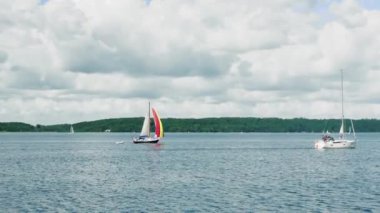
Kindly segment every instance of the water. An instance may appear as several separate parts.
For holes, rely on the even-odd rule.
[[[186,134],[188,133],[168,134],[162,145],[130,143],[133,134],[101,133],[82,134],[42,133],[0,133],[0,207],[2,212],[17,211],[49,211],[102,212],[117,211],[128,212],[132,211],[145,212],[239,212],[256,211],[303,212],[307,211],[324,212],[380,212],[380,134],[358,134],[360,140],[356,149],[318,151],[314,149],[312,141],[321,134],[220,133]],[[119,141],[127,141],[122,144],[115,144]]]

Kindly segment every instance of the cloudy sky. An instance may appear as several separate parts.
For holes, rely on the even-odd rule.
[[[101,0],[6,0],[0,2],[0,122],[19,121],[35,124],[73,123],[80,121],[116,117],[127,117],[144,116],[149,99],[163,117],[218,117],[222,116],[275,117],[338,118],[340,114],[340,69],[345,71],[345,113],[347,117],[360,118],[380,118],[380,1],[376,0],[233,0],[190,0],[186,1],[170,0],[129,0],[123,1]]]

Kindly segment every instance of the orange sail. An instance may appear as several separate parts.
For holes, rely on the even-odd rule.
[[[155,131],[156,137],[161,138],[165,137],[164,136],[164,131],[162,123],[158,114],[154,108],[152,108],[153,115],[155,126]]]

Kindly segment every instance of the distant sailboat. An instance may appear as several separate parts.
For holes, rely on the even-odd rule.
[[[137,138],[133,138],[133,142],[136,143],[157,143],[160,139],[164,137],[164,132],[162,123],[159,116],[157,112],[154,108],[150,109],[150,103],[149,103],[147,115],[145,117],[141,132],[139,137]],[[153,118],[154,118],[155,130],[155,134],[152,138],[150,135],[150,110],[152,110]]]
[[[74,129],[72,125],[70,127],[70,133],[73,134],[74,133]]]
[[[356,136],[353,123],[351,119],[351,126],[350,131],[350,133],[352,128],[352,130],[354,138],[351,140],[346,139],[346,135],[344,129],[344,123],[343,92],[343,71],[341,71],[341,111],[342,109],[341,125],[339,133],[339,139],[335,139],[327,132],[327,133],[323,135],[322,139],[317,140],[314,145],[316,149],[327,149],[348,148],[355,148],[356,142]]]

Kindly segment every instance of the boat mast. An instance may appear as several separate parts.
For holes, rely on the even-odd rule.
[[[342,112],[342,130],[343,128],[342,136],[344,139],[344,110],[343,101],[344,103],[343,96],[343,70],[341,70],[341,106],[342,110],[341,108]]]

